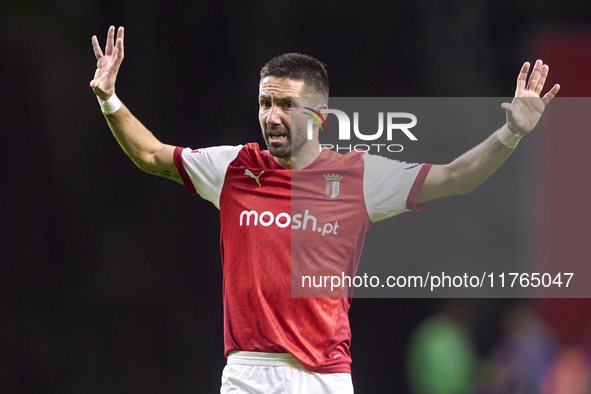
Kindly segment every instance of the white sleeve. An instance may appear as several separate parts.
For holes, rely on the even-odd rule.
[[[368,214],[372,222],[380,221],[410,210],[421,210],[425,204],[416,205],[416,200],[431,165],[403,162],[365,153],[363,157],[364,162],[363,189]]]
[[[219,200],[227,169],[230,163],[235,160],[243,146],[239,145],[237,146],[220,146],[193,150],[189,148],[176,148],[174,155],[175,164],[187,189],[190,194],[194,194],[198,193],[202,198],[211,202],[219,209]]]

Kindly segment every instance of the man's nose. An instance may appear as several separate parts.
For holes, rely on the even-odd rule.
[[[279,110],[277,106],[276,105],[272,105],[267,118],[267,123],[276,124],[281,124],[281,121],[279,115]]]

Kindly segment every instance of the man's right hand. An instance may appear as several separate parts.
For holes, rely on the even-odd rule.
[[[94,52],[97,59],[97,67],[94,78],[90,83],[90,86],[98,97],[102,100],[107,100],[115,93],[115,83],[118,71],[124,57],[124,47],[123,43],[124,35],[124,28],[119,26],[116,42],[114,35],[115,31],[115,27],[111,26],[108,31],[107,40],[104,54],[100,47],[96,36],[92,36],[92,43]]]

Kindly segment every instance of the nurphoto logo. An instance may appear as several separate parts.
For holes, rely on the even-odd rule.
[[[364,141],[374,141],[383,140],[384,128],[386,132],[385,141],[391,142],[395,133],[402,132],[410,141],[416,141],[419,139],[409,130],[417,125],[417,119],[415,115],[405,112],[378,112],[378,130],[372,134],[368,134],[362,133],[359,129],[359,112],[353,112],[353,131],[355,138]],[[308,140],[313,139],[313,126],[315,121],[319,126],[320,130],[328,130],[328,126],[321,114],[333,114],[337,117],[338,125],[338,141],[351,141],[351,122],[349,116],[343,111],[336,109],[321,109],[319,112],[307,107],[303,108],[310,110],[313,114],[305,112],[310,118],[307,123],[307,136]],[[372,144],[363,143],[359,144],[321,144],[321,149],[326,148],[338,151],[349,151],[366,152],[372,150],[379,152],[381,148],[390,152],[401,152],[404,147],[400,144],[370,143]]]

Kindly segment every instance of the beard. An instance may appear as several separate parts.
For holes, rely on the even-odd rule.
[[[267,125],[264,133],[264,138],[267,145],[268,149],[272,156],[280,158],[288,158],[297,153],[306,141],[306,135],[304,130],[300,130],[293,134],[283,125]],[[271,141],[269,134],[272,133],[280,133],[286,136],[282,141]]]

